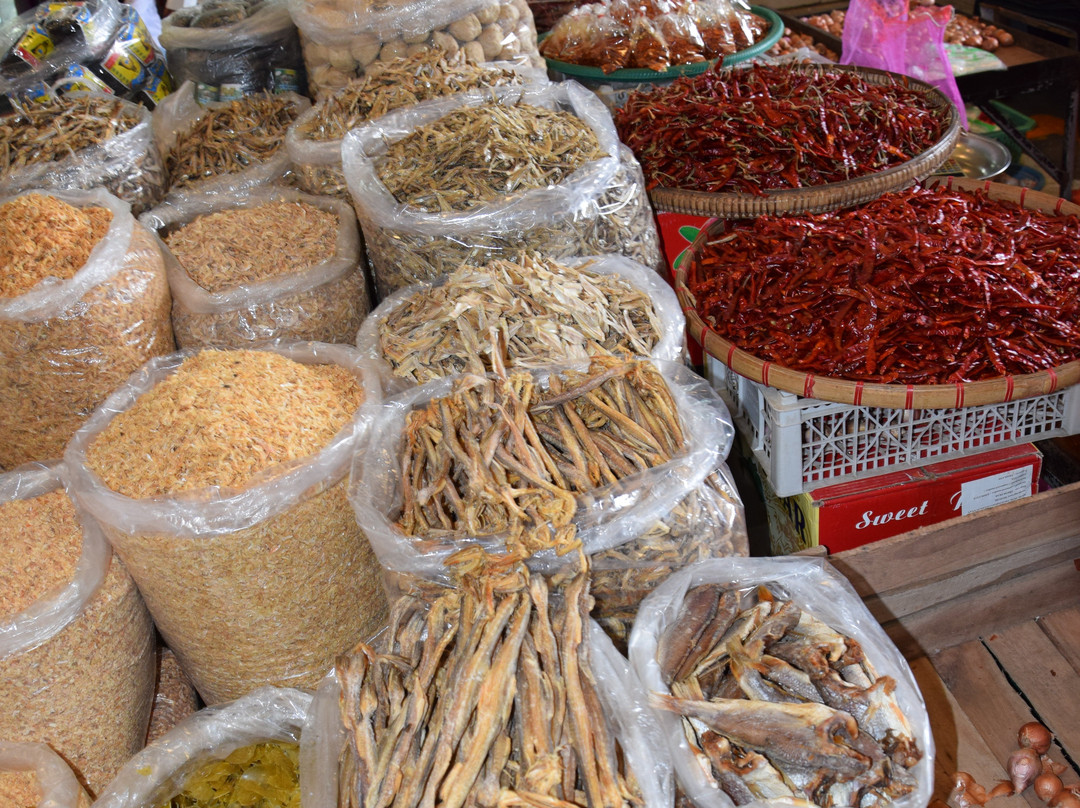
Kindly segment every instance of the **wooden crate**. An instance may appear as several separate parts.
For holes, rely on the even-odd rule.
[[[987,788],[1006,778],[1004,764],[1016,746],[1016,732],[1025,721],[1040,720],[1056,734],[1052,758],[1071,767],[1061,778],[1067,784],[1080,781],[1080,585],[1080,483],[830,556],[831,563],[849,578],[869,608],[911,663],[929,709],[937,750],[934,799],[947,798],[955,771],[966,771]],[[991,800],[989,808],[1045,808],[1029,787],[1024,795]]]

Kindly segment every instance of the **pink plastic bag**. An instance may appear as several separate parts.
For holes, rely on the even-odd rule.
[[[966,129],[965,106],[960,95],[944,44],[944,32],[953,12],[952,6],[918,6],[909,13],[907,0],[851,0],[845,16],[841,64],[876,68],[913,77],[937,87],[952,101]]]

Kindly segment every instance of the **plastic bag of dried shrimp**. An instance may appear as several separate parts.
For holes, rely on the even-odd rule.
[[[698,808],[731,808],[735,805],[759,806],[805,800],[812,805],[876,804],[905,808],[925,807],[933,791],[934,743],[926,707],[909,666],[848,581],[823,559],[781,558],[730,558],[702,561],[669,577],[641,603],[629,642],[629,659],[663,725],[681,789]],[[687,732],[704,732],[704,743],[692,750]]]
[[[67,441],[100,403],[148,359],[175,350],[170,317],[171,301],[161,251],[152,235],[132,218],[129,206],[104,190],[60,192],[29,192],[0,202],[0,264],[6,268],[0,279],[0,469],[60,456]]]
[[[155,634],[152,620],[131,576],[112,552],[98,524],[72,502],[64,488],[69,482],[64,464],[27,464],[0,476],[0,705],[0,737],[8,741],[47,744],[61,754],[92,794],[100,790],[144,743],[154,691]]]
[[[735,432],[723,401],[701,378],[678,363],[605,357],[586,362],[479,376],[468,374],[431,382],[391,398],[371,416],[371,424],[357,450],[351,472],[350,501],[387,575],[388,590],[405,587],[414,579],[448,581],[447,558],[473,544],[495,552],[521,548],[538,570],[558,568],[560,555],[580,543],[592,566],[593,614],[619,643],[625,640],[639,600],[670,573],[702,558],[747,554],[748,542],[742,504],[725,462]]]
[[[84,190],[104,188],[131,205],[136,215],[163,199],[166,188],[166,176],[162,157],[153,138],[150,111],[144,106],[103,93],[77,92],[26,103],[0,119],[0,139],[7,143],[0,169],[0,196],[12,195],[31,189]]]
[[[272,94],[265,92],[250,94],[237,99],[200,104],[196,98],[194,83],[186,81],[157,106],[152,115],[154,139],[164,158],[168,196],[234,190],[272,184],[282,184],[289,175],[291,165],[284,141],[286,130],[312,104],[308,98],[291,92]]]
[[[671,286],[656,272],[628,258],[613,255],[572,258],[560,263],[537,256],[523,255],[514,260],[494,260],[481,267],[463,266],[437,281],[408,286],[390,295],[365,319],[356,338],[357,347],[381,369],[384,388],[397,390],[464,372],[485,373],[493,368],[492,352],[501,346],[507,351],[502,360],[507,366],[536,367],[563,360],[582,360],[591,355],[624,354],[678,362],[684,358],[685,318]],[[493,330],[508,337],[495,342],[489,338]]]
[[[286,133],[286,144],[298,188],[310,193],[337,196],[351,202],[342,165],[341,151],[342,139],[348,130],[400,108],[412,106],[423,101],[480,88],[505,84],[549,84],[546,72],[531,65],[518,62],[477,62],[469,60],[464,50],[451,57],[439,49],[426,49],[413,55],[379,63],[380,67],[349,81],[347,85],[324,97],[299,117]]]
[[[222,804],[298,805],[300,771],[297,758],[306,716],[311,704],[312,694],[297,689],[265,686],[228,703],[205,708],[188,717],[133,756],[93,804],[99,808],[140,808],[172,804],[173,797],[184,794],[180,804],[197,804],[211,799],[206,794],[221,798]]]
[[[347,344],[352,341],[370,307],[365,262],[361,249],[359,233],[352,208],[340,200],[303,194],[289,189],[263,188],[185,196],[157,207],[140,217],[140,223],[159,233],[164,242],[165,264],[173,301],[172,322],[178,348],[241,347],[262,341],[288,339]]]
[[[660,270],[662,264],[656,227],[639,164],[618,139],[610,113],[597,96],[571,80],[542,87],[498,87],[430,101],[388,115],[348,133],[342,143],[343,168],[361,226],[379,299],[408,284],[436,279],[464,263],[478,263],[530,251],[558,260],[576,256],[618,253]]]
[[[17,808],[89,808],[91,800],[67,763],[48,744],[31,742],[24,743],[0,741],[0,804]]]
[[[346,0],[289,0],[290,13],[299,30],[312,98],[320,99],[345,86],[348,81],[397,58],[412,55],[424,49],[437,48],[452,56],[462,49],[476,62],[523,60],[542,70],[546,64],[538,52],[535,25],[526,0],[409,0],[395,4],[356,3]]]
[[[74,496],[99,519],[111,544],[135,578],[163,637],[208,705],[230,700],[266,684],[313,688],[331,667],[334,656],[380,629],[386,608],[377,562],[348,505],[346,479],[354,447],[368,420],[362,401],[376,409],[381,396],[376,375],[349,345],[275,342],[246,350],[185,350],[148,363],[97,410],[66,448]]]

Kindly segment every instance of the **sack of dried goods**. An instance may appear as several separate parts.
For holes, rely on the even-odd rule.
[[[417,578],[446,582],[446,560],[467,547],[521,552],[540,570],[558,566],[558,556],[580,545],[590,559],[595,615],[616,638],[625,638],[639,600],[669,573],[702,558],[746,554],[748,547],[742,504],[724,461],[735,433],[723,402],[707,384],[680,364],[599,356],[586,363],[507,372],[501,368],[487,376],[467,374],[429,383],[392,398],[376,413],[357,451],[351,473],[350,500],[388,576],[388,587],[407,587]]]
[[[135,578],[160,631],[207,705],[228,701],[266,684],[313,688],[332,666],[333,658],[381,628],[387,611],[377,562],[349,507],[346,478],[352,453],[364,424],[358,414],[364,401],[377,405],[381,390],[352,347],[319,343],[270,343],[257,349],[184,351],[150,362],[101,407],[67,446],[74,496],[97,516],[113,546]]]
[[[453,585],[425,597],[409,593],[394,603],[389,628],[372,645],[362,644],[337,662],[342,720],[346,735],[339,785],[342,805],[461,806],[592,806],[660,808],[674,804],[674,784],[662,734],[626,664],[601,629],[589,620],[589,577],[579,569],[550,579],[532,573],[514,557],[483,557],[482,553],[459,566]]]
[[[289,172],[290,164],[284,141],[286,130],[311,104],[306,97],[290,92],[275,94],[260,92],[230,100],[201,104],[196,100],[194,83],[186,82],[154,110],[152,121],[155,141],[164,156],[168,194],[232,190],[282,182]]]
[[[312,696],[298,689],[265,686],[228,703],[199,710],[131,758],[93,804],[98,808],[191,808],[195,806],[259,806],[263,808],[299,808],[300,770],[298,755],[300,739]]]
[[[178,348],[244,347],[253,343],[277,339],[303,340],[345,344],[353,342],[359,326],[370,309],[365,262],[353,209],[340,200],[269,188],[184,196],[140,216],[140,223],[159,233],[165,244],[165,262],[173,301],[172,320]]]
[[[133,219],[128,205],[103,190],[84,192],[27,193],[0,203],[0,468],[61,456],[65,443],[100,403],[147,360],[175,350],[170,317],[171,302],[161,251],[151,234]]]
[[[12,808],[89,808],[91,800],[66,761],[45,743],[0,741],[0,804]]]
[[[337,196],[350,200],[341,161],[341,142],[348,131],[392,111],[438,97],[504,84],[547,83],[546,72],[518,63],[486,63],[470,59],[466,51],[460,50],[452,56],[439,48],[423,49],[410,56],[386,61],[322,99],[299,117],[286,133],[286,145],[298,187],[311,193]]]
[[[17,104],[12,112],[0,118],[0,138],[5,144],[0,161],[0,197],[32,189],[85,190],[102,187],[131,205],[136,215],[159,201],[165,194],[166,178],[163,160],[153,137],[150,111],[142,105],[102,93],[72,93],[59,97],[53,97]]]
[[[825,807],[870,805],[916,808],[927,805],[933,789],[934,744],[925,704],[908,664],[846,580],[822,559],[769,558],[707,560],[672,575],[642,602],[629,643],[630,661],[664,727],[680,787],[697,808],[722,808],[775,801]]]
[[[312,98],[320,99],[342,88],[352,79],[379,68],[381,64],[428,49],[438,49],[452,56],[461,49],[475,62],[523,60],[542,70],[546,66],[538,51],[536,29],[526,0],[408,0],[392,4],[351,0],[289,0],[290,12],[299,29]]]
[[[132,578],[110,548],[99,526],[75,505],[64,489],[69,481],[63,464],[29,464],[0,476],[0,692],[0,739],[47,744],[63,756],[92,795],[104,787],[145,741],[154,688],[154,625]]]
[[[182,720],[198,710],[200,706],[197,693],[189,678],[183,670],[175,654],[166,645],[160,644],[157,650],[157,677],[147,736],[147,743],[151,743],[169,730]]]
[[[609,111],[595,95],[572,81],[536,87],[498,87],[430,101],[385,116],[345,135],[341,154],[348,186],[361,224],[380,299],[407,284],[436,279],[465,263],[480,263],[532,251],[557,260],[576,256],[618,253],[658,269],[662,266],[655,221],[638,164],[618,140]]]
[[[177,84],[192,80],[200,103],[227,100],[243,95],[264,91],[306,94],[307,88],[299,36],[288,10],[286,0],[215,0],[177,9],[163,19],[160,42],[167,55],[169,69]]]
[[[673,290],[659,274],[621,255],[597,256],[560,263],[535,255],[524,255],[514,260],[497,259],[481,267],[462,266],[438,281],[405,287],[384,300],[364,321],[356,340],[359,349],[376,363],[385,376],[384,386],[424,383],[466,372],[483,374],[497,366],[537,367],[561,360],[579,360],[598,355],[634,355],[679,362],[683,357],[685,319]],[[497,358],[492,355],[499,348],[505,353]]]

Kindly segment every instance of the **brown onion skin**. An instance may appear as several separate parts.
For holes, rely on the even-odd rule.
[[[1050,808],[1080,808],[1080,797],[1068,789],[1062,789],[1058,794],[1049,801]]]
[[[1051,772],[1044,772],[1036,777],[1033,785],[1036,795],[1045,802],[1049,802],[1062,791],[1063,785],[1059,777]]]
[[[1039,755],[1045,754],[1049,749],[1053,739],[1053,735],[1045,726],[1038,722],[1034,721],[1023,724],[1018,733],[1018,742],[1021,747],[1033,749]]]

